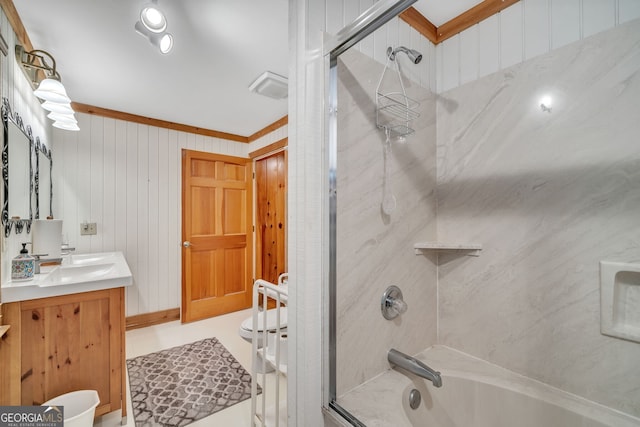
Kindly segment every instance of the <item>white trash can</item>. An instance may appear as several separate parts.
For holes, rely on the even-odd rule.
[[[64,427],[92,427],[96,408],[100,402],[97,391],[93,390],[79,390],[58,396],[42,404],[42,406],[64,406]]]

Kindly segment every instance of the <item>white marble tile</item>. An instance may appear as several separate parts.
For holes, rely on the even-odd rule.
[[[640,413],[640,369],[640,345],[600,335],[599,261],[639,262],[640,230],[637,217],[640,210],[640,102],[640,21],[635,21],[441,94],[438,101],[438,190],[438,240],[472,242],[484,245],[479,258],[452,257],[439,264],[439,342],[562,389],[639,417]],[[554,98],[551,113],[540,110],[540,98],[547,93]]]
[[[394,141],[389,159],[390,187],[397,200],[397,209],[390,215],[383,214],[381,208],[384,173],[384,132],[376,127],[375,92],[384,66],[355,51],[341,56],[339,68],[338,133],[338,209],[337,226],[338,236],[337,377],[339,394],[356,386],[386,369],[386,353],[392,346],[415,353],[436,341],[436,267],[428,258],[414,255],[413,243],[435,238],[435,98],[429,91],[410,81],[405,80],[407,95],[421,102],[421,120],[412,123],[416,133],[408,137],[403,145]],[[392,284],[399,285],[409,306],[408,312],[393,321],[385,320],[380,311],[381,297],[387,286]],[[391,90],[398,76],[387,72],[384,83],[385,90]]]

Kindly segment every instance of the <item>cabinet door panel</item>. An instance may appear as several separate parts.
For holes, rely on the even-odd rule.
[[[92,389],[98,392],[101,403],[96,410],[96,415],[120,409],[120,392],[117,379],[121,370],[119,362],[123,344],[120,337],[121,327],[120,290],[106,290],[82,294],[80,298],[52,298],[34,301],[22,306],[21,315],[22,360],[21,369],[22,405],[39,405],[52,398],[73,390]]]

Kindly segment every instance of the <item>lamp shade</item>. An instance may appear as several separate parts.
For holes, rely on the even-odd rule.
[[[73,114],[74,111],[69,103],[57,103],[49,101],[46,101],[41,105],[43,109],[48,111],[63,114]]]
[[[67,123],[55,121],[52,125],[53,126],[60,129],[65,130],[75,131],[79,131],[80,129],[77,124],[78,123]]]
[[[50,119],[56,122],[65,123],[77,123],[77,121],[73,113],[69,114],[70,113],[61,113],[51,112],[46,116]]]
[[[66,104],[71,102],[70,98],[67,96],[66,91],[64,87],[60,81],[50,78],[46,78],[40,82],[40,84],[34,92],[35,96],[46,101],[50,101],[56,103],[61,103]]]

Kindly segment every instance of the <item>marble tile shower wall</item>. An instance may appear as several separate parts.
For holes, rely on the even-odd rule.
[[[435,210],[436,148],[435,139],[435,97],[429,90],[405,80],[407,94],[420,102],[420,120],[413,123],[415,134],[407,137],[405,144],[394,142],[389,162],[390,186],[397,200],[397,209],[390,215],[384,215],[381,209],[384,173],[384,131],[376,129],[375,92],[384,66],[362,53],[352,50],[340,56],[338,72],[338,197],[337,230],[338,235],[337,380],[337,396],[388,369],[386,352],[393,347],[412,355],[436,342],[436,265],[422,256],[415,256],[413,249],[414,239],[429,240],[436,235]],[[384,320],[380,310],[381,295],[390,284],[399,285],[409,306],[407,313],[392,321]],[[384,77],[390,88],[398,76],[387,74],[391,81]]]
[[[562,389],[640,417],[640,344],[600,335],[599,260],[640,262],[638,215],[640,211],[640,103],[640,21],[636,20],[439,95],[437,108],[438,236],[442,240],[481,243],[484,249],[479,257],[439,257],[439,342]],[[550,112],[541,111],[540,98],[548,93],[554,100]]]

